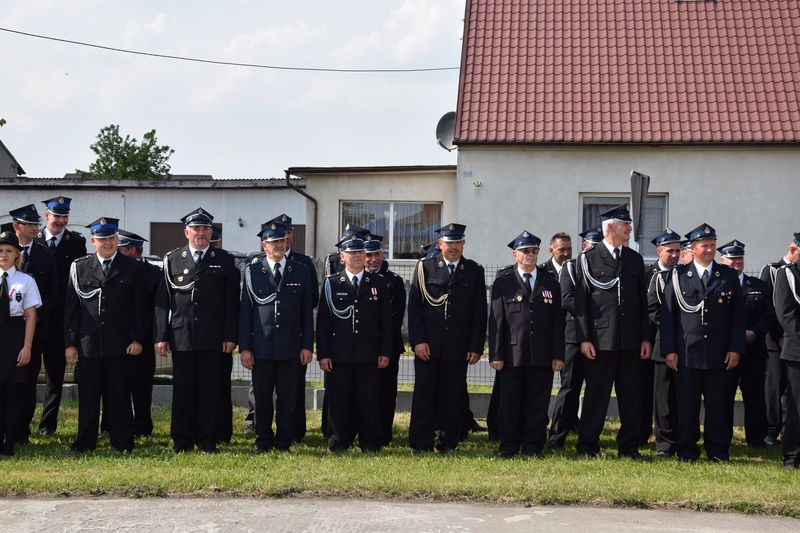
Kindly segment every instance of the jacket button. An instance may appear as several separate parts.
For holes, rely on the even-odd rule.
[[[704,339],[707,339],[709,337],[706,335],[704,335]]]
[[[354,333],[358,334],[359,333],[358,330],[355,330]]]
[[[276,324],[275,327],[278,328],[279,328],[280,324]]]

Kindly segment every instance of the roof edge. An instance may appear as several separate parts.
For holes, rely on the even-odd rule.
[[[290,167],[285,171],[291,175],[308,174],[321,174],[348,173],[352,174],[414,172],[452,172],[456,171],[456,165],[410,165],[406,166],[353,166],[349,167],[345,166],[339,167]]]

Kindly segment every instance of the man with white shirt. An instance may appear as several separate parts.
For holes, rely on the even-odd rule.
[[[73,261],[86,255],[86,241],[84,235],[67,229],[71,207],[71,198],[63,196],[59,196],[44,201],[46,225],[38,234],[37,241],[54,253],[57,273],[55,302],[49,315],[46,337],[44,341],[43,357],[46,379],[46,392],[39,429],[43,436],[53,435],[56,431],[66,363],[64,356],[64,303],[70,268]]]
[[[389,366],[393,340],[391,306],[391,296],[381,275],[365,271],[365,242],[356,236],[339,242],[343,269],[324,278],[317,318],[316,343],[318,364],[326,374],[325,389],[328,408],[327,415],[328,449],[334,453],[348,450],[358,434],[360,450],[367,452],[378,451],[384,444],[380,416],[380,370]],[[262,415],[256,411],[257,424]]]
[[[549,248],[550,258],[539,266],[555,279],[559,281],[561,270],[564,264],[572,258],[572,244],[570,234],[563,232],[555,233],[551,238]]]
[[[676,266],[668,278],[661,305],[661,351],[669,368],[676,372],[675,381],[678,410],[678,428],[675,449],[678,458],[684,461],[696,461],[701,453],[698,444],[700,436],[699,416],[701,398],[705,406],[704,429],[704,448],[711,461],[728,462],[732,433],[732,423],[726,406],[731,370],[739,364],[741,356],[746,350],[745,333],[745,304],[739,279],[735,270],[714,261],[716,250],[716,232],[709,224],[702,224],[686,235],[691,244],[694,259],[690,264]]]
[[[285,255],[287,240],[285,226],[272,221],[260,234],[265,255],[261,260],[246,267],[240,303],[239,324],[240,359],[243,366],[251,370],[255,408],[258,414],[255,420],[255,451],[260,454],[273,449],[288,451],[296,433],[297,410],[305,408],[299,401],[298,389],[303,368],[312,360],[313,338],[313,321],[312,274],[303,264],[290,262]],[[276,432],[272,432],[273,416],[273,393],[277,395]]]
[[[232,255],[223,250],[210,247],[213,216],[201,207],[182,217],[187,244],[167,253],[164,258],[165,283],[161,285],[156,300],[155,317],[155,353],[165,357],[171,351],[174,369],[171,435],[175,452],[189,451],[196,446],[206,453],[218,453],[217,444],[220,431],[220,378],[226,368],[224,359],[230,357],[237,344],[239,303],[240,274]]]
[[[766,284],[760,279],[744,274],[745,258],[745,244],[735,239],[719,247],[721,256],[720,263],[732,267],[737,273],[745,301],[746,331],[746,353],[743,354],[739,365],[731,370],[731,379],[729,385],[729,396],[727,405],[732,421],[736,390],[741,389],[744,408],[744,424],[746,441],[750,447],[764,447],[767,434],[767,424],[765,394],[765,373],[767,354],[765,339],[772,323],[775,319],[773,302]]]
[[[650,339],[653,344],[651,360],[642,360],[643,405],[640,444],[646,444],[651,433],[655,433],[656,453],[658,457],[668,457],[674,454],[675,434],[677,427],[677,407],[674,383],[674,372],[666,366],[659,344],[660,307],[664,289],[670,270],[678,264],[681,252],[680,246],[681,236],[668,228],[651,241],[655,246],[658,260],[645,269],[648,277],[648,307],[650,330]]]
[[[145,338],[144,322],[146,302],[144,269],[141,263],[117,252],[118,219],[108,217],[98,219],[87,226],[92,232],[91,242],[97,253],[77,259],[72,265],[65,301],[65,324],[64,337],[66,362],[78,366],[78,434],[71,448],[72,452],[81,453],[93,450],[97,442],[101,395],[108,408],[108,424],[111,446],[118,451],[129,452],[133,449],[134,422],[130,399],[127,358],[140,356]]]
[[[48,320],[53,309],[57,294],[57,274],[55,256],[43,244],[36,239],[39,229],[38,225],[41,219],[35,206],[31,204],[10,211],[13,229],[22,248],[22,264],[19,270],[33,277],[39,290],[43,305],[37,311],[37,326],[33,341],[30,362],[27,367],[29,371],[29,380],[23,387],[23,396],[20,400],[20,425],[16,434],[16,443],[25,444],[29,443],[30,425],[35,412],[37,379],[42,365],[42,354],[48,331]],[[63,340],[63,335],[59,335],[59,341]]]
[[[477,263],[463,256],[466,225],[451,223],[437,230],[441,254],[422,258],[416,265],[408,301],[408,317],[409,341],[415,353],[415,378],[409,434],[409,445],[415,453],[433,452],[434,444],[439,452],[446,453],[455,449],[463,433],[466,408],[465,382],[468,364],[476,364],[483,352],[486,335],[487,311],[484,269]],[[438,443],[435,442],[438,427]]]
[[[604,424],[612,386],[616,392],[621,424],[617,437],[618,456],[638,460],[643,459],[638,450],[640,444],[641,400],[641,359],[649,359],[651,352],[646,292],[647,282],[642,256],[627,246],[632,228],[630,213],[626,204],[611,209],[600,215],[604,237],[601,243],[578,255],[575,271],[575,316],[577,323],[577,338],[584,361],[586,387],[578,436],[577,452],[579,457],[595,457],[600,451],[599,440]]]

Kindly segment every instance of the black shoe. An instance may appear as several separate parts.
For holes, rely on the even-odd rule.
[[[770,447],[776,446],[778,443],[777,439],[773,436],[769,435],[767,435],[763,440],[764,445]]]
[[[562,450],[564,446],[564,442],[550,441],[548,443],[548,447],[552,450]]]
[[[637,451],[630,452],[618,452],[618,458],[626,458],[635,461],[647,461],[647,459]]]
[[[47,428],[40,428],[39,432],[41,436],[49,437],[55,434],[55,429]]]
[[[189,452],[193,450],[194,446],[194,445],[190,443],[191,444],[174,444],[173,447],[173,451],[176,453]]]
[[[92,449],[78,444],[74,442],[70,447],[67,453],[69,455],[81,455],[88,452],[92,451]]]
[[[675,453],[673,452],[665,451],[661,450],[663,451],[657,451],[656,453],[656,457],[659,458],[669,458]]]
[[[449,447],[441,444],[437,444],[435,448],[438,453],[443,454],[448,454],[454,452],[456,448],[454,447]]]
[[[474,433],[484,432],[488,432],[488,427],[481,424],[474,420],[473,420],[471,425],[470,427],[470,431]]]
[[[515,456],[518,453],[515,451],[505,450],[501,450],[496,453],[495,457],[498,459],[509,459]]]
[[[200,448],[203,453],[212,454],[216,454],[220,453],[220,450],[214,445],[205,445]]]
[[[433,453],[433,448],[419,448],[421,449],[412,448],[411,453],[415,456],[423,455]]]
[[[273,450],[273,446],[264,446],[256,445],[253,451],[256,454],[263,454],[271,452]]]
[[[26,446],[30,445],[30,441],[28,436],[17,438],[14,443],[16,445],[22,446]]]

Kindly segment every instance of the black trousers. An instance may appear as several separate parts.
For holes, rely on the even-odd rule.
[[[232,357],[220,351],[177,351],[172,353],[174,370],[171,436],[176,450],[190,450],[195,444],[202,449],[209,449],[214,447],[219,436],[220,388],[222,381],[220,377],[225,368],[224,359]]]
[[[676,452],[679,458],[694,460],[699,459],[700,451],[698,444],[700,436],[700,425],[699,420],[701,397],[705,408],[704,423],[704,447],[708,458],[729,459],[729,452],[732,436],[732,422],[727,409],[731,376],[726,369],[707,370],[679,367],[675,377],[676,390],[678,401],[678,426]]]
[[[252,374],[255,407],[259,415],[255,420],[256,446],[263,449],[270,449],[274,447],[283,450],[288,450],[296,432],[294,425],[297,420],[296,412],[299,408],[297,390],[299,383],[298,375],[302,375],[301,367],[296,359],[286,360],[277,360],[255,359]],[[276,430],[273,434],[272,425],[275,412]],[[276,393],[276,401],[273,407],[273,393]]]
[[[438,425],[438,449],[443,450],[456,449],[462,434],[466,409],[464,389],[468,364],[466,360],[451,360],[433,359],[423,361],[417,357],[414,361],[415,369],[415,378],[409,434],[409,446],[416,450],[431,450],[434,446],[435,431]]]
[[[546,367],[517,367],[505,366],[498,374],[501,385],[498,414],[500,450],[517,454],[521,446],[523,453],[528,454],[541,453],[546,440],[548,419],[548,410],[553,378],[553,370]]]
[[[787,401],[785,397],[787,385],[787,372],[785,366],[785,362],[780,358],[781,352],[769,350],[767,354],[765,377],[765,395],[768,435],[778,439],[783,429],[783,424],[787,410]]]
[[[13,455],[14,443],[19,440],[18,431],[20,424],[22,390],[26,384],[14,383],[0,383],[0,447],[4,455]]]
[[[328,398],[327,429],[330,434],[328,445],[330,450],[339,451],[348,449],[353,443],[357,433],[360,447],[363,451],[376,451],[381,448],[382,439],[379,404],[379,370],[376,362],[364,363],[349,363],[334,361],[333,370],[329,373],[326,388],[326,398]]]
[[[731,427],[733,426],[734,405],[737,388],[741,390],[744,407],[744,420],[745,436],[747,444],[752,447],[759,447],[764,445],[764,439],[767,434],[767,426],[765,396],[765,353],[757,350],[748,350],[738,366],[729,371],[729,386],[727,404]]]
[[[31,354],[31,359],[28,365],[29,375],[29,381],[22,386],[19,392],[20,396],[19,414],[18,421],[18,428],[16,432],[16,438],[18,442],[27,440],[30,435],[30,427],[35,411],[36,405],[38,376],[41,370],[42,362],[43,334],[35,334],[33,340]]]
[[[131,400],[133,406],[134,424],[134,434],[140,436],[152,435],[153,425],[151,412],[153,384],[156,361],[152,343],[145,343],[142,352],[139,356],[128,358],[131,376],[130,385]]]
[[[784,459],[784,465],[797,467],[800,466],[800,362],[796,361],[784,361],[786,372],[786,381],[787,415],[785,421],[785,432],[782,443],[782,448]]]
[[[598,351],[594,360],[584,359],[586,385],[577,448],[578,454],[596,454],[600,451],[599,440],[604,424],[613,384],[616,394],[621,425],[616,438],[619,454],[630,454],[638,451],[641,433],[639,427],[641,420],[641,361],[638,351]]]
[[[499,374],[495,371],[492,391],[491,391],[489,404],[486,418],[488,433],[488,439],[491,443],[499,440],[498,416],[499,404],[499,400],[501,387],[500,383]]]
[[[219,386],[218,422],[217,439],[217,443],[229,443],[232,437],[232,397],[231,376],[233,365],[233,355],[223,353],[222,367],[219,376],[220,381]]]
[[[304,439],[306,432],[307,425],[305,403],[306,374],[308,365],[301,365],[298,361],[294,361],[299,367],[298,378],[297,397],[296,402],[299,407],[295,412],[295,421],[293,425],[293,442],[300,443]]]
[[[641,401],[640,438],[639,445],[643,446],[647,444],[653,432],[654,398],[654,381],[655,363],[651,360],[640,360],[641,370]]]
[[[584,357],[580,352],[578,345],[568,342],[565,346],[565,362],[564,367],[560,374],[561,384],[555,400],[552,422],[549,435],[549,442],[551,447],[558,448],[562,447],[568,435],[579,423],[578,413],[580,402],[580,395],[584,380]]]
[[[399,361],[399,355],[390,358],[390,364],[385,368],[379,370],[379,399],[380,421],[382,440],[382,446],[390,445],[393,435],[393,425],[396,408],[396,404],[398,383]]]
[[[678,413],[675,379],[676,373],[667,366],[665,362],[654,361],[654,385],[653,390],[655,447],[657,452],[675,453],[675,444],[677,439]]]
[[[120,451],[133,449],[133,440],[134,426],[128,384],[129,356],[106,358],[92,358],[83,356],[79,359],[77,376],[78,390],[78,433],[73,447],[80,450],[93,450],[96,446],[100,417],[101,397],[105,399],[108,411],[108,429],[112,447]]]
[[[64,309],[60,307],[53,310],[48,320],[47,326],[48,330],[43,350],[43,360],[45,369],[46,387],[46,393],[43,405],[43,410],[39,428],[54,432],[57,428],[58,416],[60,405],[66,365],[64,338],[64,323],[63,319]]]

